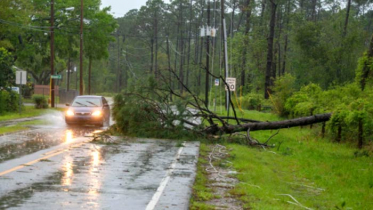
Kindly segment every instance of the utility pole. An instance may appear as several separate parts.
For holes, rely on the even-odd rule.
[[[224,59],[225,75],[225,79],[229,78],[228,77],[229,72],[228,63],[227,42],[226,25],[224,14],[224,0],[221,0],[221,23],[223,27],[222,33],[223,39]],[[226,90],[226,104],[227,114],[229,118],[229,110],[230,94],[229,87],[227,92]]]
[[[81,0],[80,23],[80,79],[79,94],[82,95],[84,94],[83,89],[83,12],[84,0]]]
[[[50,28],[51,34],[50,46],[51,54],[51,76],[53,75],[54,75],[54,0],[51,0],[51,30]],[[54,89],[54,78],[53,80],[52,77],[50,79],[50,88],[51,94],[50,92],[51,100],[51,107],[54,107],[55,104],[54,103],[55,94]]]
[[[69,54],[68,61],[68,68],[67,72],[68,70],[67,77],[67,82],[66,80],[67,84],[66,89],[68,93],[70,84],[70,79],[71,65],[71,59]]]
[[[118,31],[117,34],[117,77],[118,75],[117,80],[117,86],[116,84],[117,93],[120,93],[120,76],[119,76],[121,71],[120,66],[120,51],[121,53],[120,46],[120,39],[119,41],[120,35]]]
[[[208,107],[208,100],[209,82],[209,67],[210,45],[210,38],[211,34],[210,21],[210,4],[209,0],[207,2],[208,6],[207,13],[207,32],[206,49],[206,70],[205,95],[205,106]]]

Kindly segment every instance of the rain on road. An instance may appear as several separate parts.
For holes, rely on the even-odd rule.
[[[156,209],[187,209],[195,174],[195,167],[198,156],[199,142],[187,142],[181,147],[177,142],[166,140],[138,139],[130,139],[124,140],[118,137],[114,137],[114,142],[103,144],[92,143],[92,133],[105,128],[89,127],[66,128],[61,112],[57,112],[43,117],[50,119],[49,125],[34,126],[28,131],[21,132],[0,136],[0,209]]]

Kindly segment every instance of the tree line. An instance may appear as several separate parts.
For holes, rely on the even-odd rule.
[[[224,2],[224,15],[227,23],[229,76],[237,78],[237,84],[242,95],[253,92],[263,94],[266,99],[270,96],[275,79],[287,73],[292,74],[296,79],[297,88],[312,82],[320,85],[323,89],[353,81],[358,59],[368,47],[370,35],[373,31],[372,20],[372,1],[368,0],[355,1],[351,0],[342,1],[332,0],[325,1],[315,0],[308,1],[302,0],[231,0]],[[169,71],[173,70],[188,87],[202,94],[205,89],[206,53],[209,49],[209,70],[212,75],[223,75],[222,28],[220,18],[221,2],[213,0],[209,1],[191,0],[177,0],[166,3],[161,0],[151,0],[138,10],[132,10],[123,16],[117,19],[119,27],[116,33],[116,41],[111,43],[109,50],[110,54],[108,64],[110,69],[117,71],[116,84],[117,91],[127,87],[131,82],[140,80],[150,75],[156,77],[168,77],[171,87],[183,94],[183,87]],[[200,36],[201,28],[207,27],[209,21],[211,27],[217,29],[217,36],[208,38]],[[208,87],[210,92],[215,90],[211,82]],[[215,76],[210,76],[209,81],[213,80]],[[210,48],[206,49],[208,39]]]
[[[13,65],[28,72],[30,82],[34,84],[39,84],[48,85],[50,81],[51,71],[50,67],[51,59],[51,52],[50,48],[51,38],[51,5],[52,1],[36,0],[4,0],[0,2],[0,48],[4,50],[14,58],[7,65],[10,73]],[[54,55],[55,73],[63,75],[63,80],[58,80],[57,84],[66,88],[75,89],[75,85],[72,79],[78,80],[79,65],[80,13],[81,6],[80,1],[68,0],[54,0],[54,17],[55,51]],[[92,62],[103,62],[109,55],[108,50],[108,46],[111,41],[115,40],[111,34],[117,29],[117,23],[114,18],[110,13],[110,7],[104,8],[100,8],[101,0],[84,0],[84,22],[83,26],[84,54],[84,81],[86,92],[87,93],[88,78],[92,68]],[[95,70],[104,72],[108,70],[103,67],[100,71],[97,67]],[[2,74],[6,72],[2,69]]]

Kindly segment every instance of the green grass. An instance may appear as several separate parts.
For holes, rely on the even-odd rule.
[[[16,125],[14,126],[4,127],[0,127],[0,134],[2,134],[16,132],[27,130],[30,129],[26,127],[21,125]]]
[[[230,193],[240,198],[245,203],[245,207],[255,209],[298,209],[299,207],[288,202],[295,202],[289,197],[282,194],[288,194],[294,197],[304,206],[315,209],[373,209],[373,158],[362,155],[355,156],[356,150],[353,145],[332,143],[327,139],[322,139],[317,136],[320,129],[317,125],[314,129],[304,128],[298,128],[284,129],[269,142],[276,145],[274,149],[249,148],[245,146],[233,144],[226,145],[232,149],[232,161],[238,173],[237,178],[242,182]],[[253,137],[263,142],[275,132],[269,131],[251,132]],[[360,151],[359,154],[369,154]]]
[[[63,110],[63,108],[37,109],[31,106],[24,106],[24,109],[23,109],[21,114],[17,113],[7,113],[5,114],[0,116],[0,121],[12,120],[15,119],[33,117],[39,116],[45,114],[46,114],[52,110],[56,110],[61,111]]]
[[[44,125],[48,124],[48,122],[44,120],[33,120],[31,121],[21,122],[14,125],[9,126],[5,127],[1,127],[0,130],[0,134],[2,134],[16,132],[27,130],[29,129],[29,126],[36,125]]]
[[[26,126],[41,125],[47,125],[48,123],[48,121],[44,120],[30,120],[32,121],[21,122],[16,125],[22,126]]]

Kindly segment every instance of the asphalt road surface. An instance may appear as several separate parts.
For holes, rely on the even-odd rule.
[[[181,142],[166,140],[142,139],[125,139],[114,136],[107,144],[100,144],[92,142],[92,133],[105,129],[94,127],[66,127],[61,113],[57,112],[43,117],[49,119],[48,125],[34,126],[29,131],[21,132],[0,136],[0,209],[136,209],[188,209],[191,190],[194,180],[199,148],[199,142]]]

